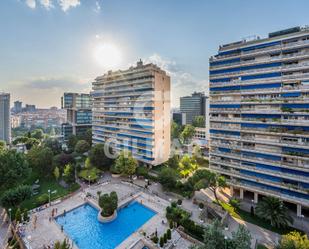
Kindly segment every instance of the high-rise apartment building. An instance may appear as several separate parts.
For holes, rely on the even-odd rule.
[[[22,112],[22,102],[20,101],[15,101],[14,104],[14,108],[13,109],[14,113],[18,113]]]
[[[170,150],[170,78],[166,73],[154,64],[149,64],[143,65],[142,61],[139,61],[136,67],[131,67],[127,70],[110,71],[102,76],[97,77],[93,83],[93,143],[102,143],[111,142],[111,146],[117,151],[124,150],[130,151],[137,160],[148,165],[156,165],[164,162],[168,159]]]
[[[220,46],[217,55],[210,58],[210,114],[211,156],[210,165],[211,169],[220,173],[226,177],[234,190],[239,190],[241,199],[245,193],[251,196],[256,203],[261,195],[266,195],[278,197],[287,202],[295,204],[295,209],[300,217],[302,206],[309,207],[309,69],[309,28],[294,28],[271,33],[264,39],[245,40]]]
[[[92,116],[91,103],[92,103],[90,94],[80,93],[82,94],[76,93],[64,93],[64,95],[61,99],[62,103],[62,108],[67,110],[67,122],[62,124],[62,134],[66,142],[70,135],[75,135],[80,136],[84,135],[86,131],[92,127]]]
[[[180,98],[180,112],[185,114],[186,119],[185,117],[186,123],[184,124],[192,124],[197,116],[202,116],[206,119],[206,100],[207,98],[204,93],[200,92],[195,92],[190,96],[185,96]]]
[[[11,139],[11,134],[10,115],[10,95],[11,94],[7,93],[0,92],[0,140],[2,140],[8,143],[10,143]]]

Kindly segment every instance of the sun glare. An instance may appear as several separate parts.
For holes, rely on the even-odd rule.
[[[105,69],[114,69],[120,66],[122,60],[122,56],[121,52],[118,47],[113,44],[109,43],[101,43],[94,48],[94,56],[95,60],[99,66]]]

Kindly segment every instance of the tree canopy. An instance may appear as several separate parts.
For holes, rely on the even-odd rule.
[[[82,153],[88,152],[88,151],[90,148],[90,146],[88,142],[84,140],[80,140],[76,143],[75,148],[75,152],[79,154],[84,154]]]
[[[309,240],[306,234],[302,235],[302,234],[296,231],[294,231],[282,236],[278,246],[277,245],[276,249],[308,249],[309,247]]]
[[[117,193],[113,191],[109,194],[107,194],[99,195],[99,205],[101,208],[102,209],[101,214],[103,217],[107,217],[112,215],[117,208],[118,206],[118,198]]]
[[[115,161],[115,169],[121,174],[125,175],[130,176],[134,174],[138,165],[138,163],[136,159],[132,157],[132,155],[130,152],[126,151],[121,151],[119,155]]]
[[[183,143],[189,143],[191,139],[192,139],[195,132],[195,127],[191,125],[186,125],[180,135],[180,137]]]
[[[42,175],[48,176],[52,175],[54,167],[53,164],[53,153],[51,149],[46,147],[39,146],[35,146],[28,152],[27,157],[29,163],[32,168],[42,176],[44,176]]]
[[[283,203],[281,200],[275,197],[267,196],[268,197],[264,197],[260,202],[259,201],[256,207],[256,213],[259,217],[268,221],[269,221],[272,226],[280,228],[282,227],[286,227],[291,224],[292,224],[293,220],[291,216],[289,214],[288,209]]]
[[[28,163],[25,158],[25,156],[21,153],[20,153],[15,150],[5,150],[1,152],[0,153],[0,190],[10,188],[22,183],[30,176],[31,170]]]
[[[205,127],[205,117],[203,116],[196,116],[193,121],[192,125],[195,127],[199,127],[201,128]]]
[[[112,152],[111,149],[112,148],[105,148],[104,144],[102,144],[101,143],[93,146],[89,152],[89,158],[92,166],[97,167],[103,170],[108,170],[110,167],[113,161],[113,160],[106,155],[105,150],[105,149],[110,151],[108,152]]]

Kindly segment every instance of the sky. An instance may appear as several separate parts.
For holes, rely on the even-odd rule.
[[[12,102],[18,100],[44,108],[54,106],[60,107],[62,94],[67,91],[76,92],[90,92],[91,83],[96,77],[111,69],[124,69],[140,60],[155,63],[170,74],[172,87],[172,106],[178,107],[180,96],[189,95],[194,91],[208,91],[208,63],[209,57],[216,54],[219,45],[236,41],[254,35],[265,37],[270,32],[292,27],[309,25],[309,1],[304,0],[171,0],[0,0],[0,90],[11,93]]]

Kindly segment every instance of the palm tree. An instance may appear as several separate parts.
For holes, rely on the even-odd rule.
[[[261,202],[258,203],[256,209],[256,214],[261,218],[266,220],[270,222],[272,226],[280,228],[281,227],[285,227],[293,223],[293,219],[292,218],[289,214],[288,212],[288,208],[284,205],[282,201],[277,198],[273,197],[264,197]]]

